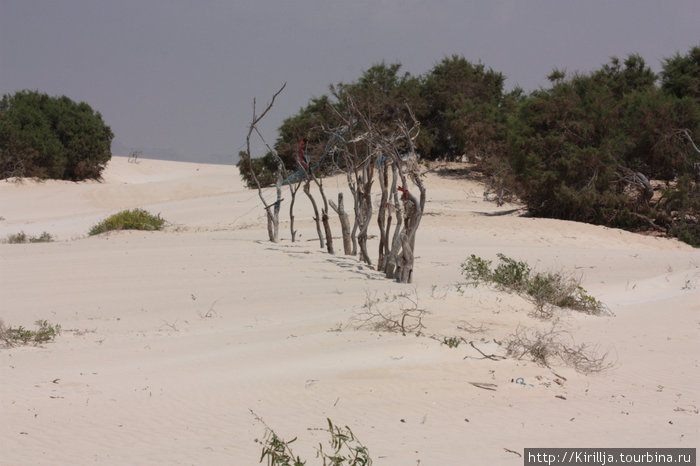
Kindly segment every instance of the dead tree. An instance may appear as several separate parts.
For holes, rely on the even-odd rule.
[[[341,224],[341,230],[343,242],[344,254],[347,255],[354,255],[353,250],[349,217],[344,208],[343,193],[339,191],[338,196],[338,201],[337,205],[331,200],[329,200],[329,204],[338,216]]]
[[[355,211],[355,226],[350,236],[354,241],[356,231],[360,257],[363,262],[372,265],[367,246],[368,230],[373,215],[372,188],[376,171],[381,191],[377,220],[379,231],[379,240],[377,269],[384,272],[387,276],[403,283],[411,283],[413,275],[416,236],[425,207],[426,193],[419,170],[414,143],[419,133],[420,126],[410,108],[406,107],[413,123],[409,125],[402,121],[397,121],[392,124],[375,122],[348,97],[346,106],[347,114],[336,111],[343,123],[345,132],[349,134],[348,142],[340,151],[350,190],[353,195]]]
[[[322,218],[319,214],[318,206],[315,199],[311,193],[311,182],[313,181],[318,186],[320,185],[313,172],[313,167],[310,162],[310,157],[306,157],[306,155],[303,151],[303,144],[306,140],[300,144],[300,153],[297,162],[300,172],[303,176],[303,190],[311,202],[314,213],[314,219],[321,249],[326,246],[326,238],[329,234],[330,229],[326,228],[327,216],[327,202],[325,198],[325,194],[322,189],[322,185],[320,188],[324,202],[325,212],[324,230],[326,231],[325,237],[321,227],[321,222]],[[329,251],[332,252],[332,242]]]
[[[398,173],[398,167],[392,164],[392,186],[390,192],[391,197],[393,202],[390,205],[393,211],[396,215],[396,225],[394,233],[392,237],[391,246],[385,260],[385,266],[383,270],[387,278],[395,278],[394,274],[398,267],[398,255],[401,248],[401,233],[403,230],[403,212],[398,193],[397,185]]]
[[[322,198],[323,204],[321,215],[321,219],[324,229],[327,250],[329,254],[334,254],[332,231],[331,231],[328,213],[329,204],[324,191],[322,180],[315,175],[313,167],[309,166],[308,175],[318,188]],[[312,199],[314,209],[316,216],[316,220],[318,217],[318,211],[316,206]],[[311,199],[310,193],[306,193]]]
[[[371,162],[371,158],[368,158],[366,163],[356,173],[356,178],[358,202],[358,210],[357,214],[359,231],[357,237],[359,248],[360,259],[372,267],[372,262],[368,253],[367,245],[368,235],[368,231],[372,216],[373,208],[372,204],[371,191],[373,182],[374,166]]]
[[[254,170],[251,159],[251,137],[254,131],[259,135],[257,125],[271,109],[277,96],[285,89],[287,83],[284,83],[278,91],[273,96],[271,100],[263,112],[258,116],[256,112],[256,98],[253,99],[253,115],[246,138],[246,151],[242,155],[246,160],[250,172],[250,176],[257,188],[259,197],[264,206],[267,222],[268,235],[271,242],[279,242],[279,213],[282,200],[281,193],[281,187],[282,181],[281,172],[278,172],[276,187],[276,201],[272,203],[268,203],[263,196],[262,188]]]
[[[294,213],[295,199],[298,191],[302,184],[301,180],[295,183],[293,187],[291,180],[288,184],[290,191],[291,195],[290,208],[289,206],[290,227],[291,241],[295,242],[296,235],[297,231],[294,228],[294,219],[295,221]]]
[[[391,153],[395,164],[399,165],[398,173],[403,185],[402,194],[404,228],[400,235],[401,251],[397,269],[394,276],[400,283],[411,283],[413,275],[415,243],[417,231],[421,221],[425,206],[426,198],[426,190],[420,175],[414,143],[421,128],[410,109],[408,110],[413,120],[413,126],[409,128],[405,123],[400,122],[399,126],[408,146],[408,153],[404,161],[396,150]],[[418,200],[408,188],[408,179],[419,192]],[[405,165],[400,165],[402,161]]]
[[[384,271],[387,277],[393,278],[402,283],[412,282],[416,233],[424,210],[425,202],[425,189],[420,176],[414,142],[419,133],[419,125],[409,108],[408,111],[414,123],[410,127],[403,121],[396,122],[396,126],[391,133],[387,132],[372,131],[373,143],[380,155],[376,162],[380,170],[379,176],[382,193],[378,223],[380,231],[380,241],[379,250],[380,258],[378,270]],[[397,223],[390,243],[389,239],[391,228],[391,210],[396,213]],[[392,182],[390,188],[388,174],[390,168],[392,173]],[[416,187],[420,194],[418,199],[414,194]],[[393,205],[388,202],[393,197]],[[396,186],[399,180],[402,186]]]
[[[324,248],[325,244],[325,238],[320,225],[320,218],[318,208],[315,200],[310,191],[310,186],[311,180],[308,176],[303,184],[303,190],[309,199],[312,205],[314,212],[314,219],[316,226],[317,233],[321,248]]]
[[[279,191],[282,184],[287,184],[289,188],[291,197],[290,205],[289,209],[291,241],[295,243],[296,231],[294,228],[294,208],[296,195],[302,183],[301,178],[299,181],[295,181],[293,176],[289,176],[284,162],[276,150],[269,145],[265,140],[263,136],[256,126],[255,131],[258,135],[268,150],[275,158],[278,168],[278,178],[276,186],[278,190],[278,200],[282,194]],[[280,173],[284,179],[280,182]]]
[[[378,251],[377,270],[381,271],[386,268],[386,260],[390,252],[389,237],[389,233],[391,229],[391,223],[392,219],[389,207],[389,176],[388,174],[390,166],[388,162],[388,158],[382,155],[377,164],[378,170],[378,178],[381,191],[381,198],[379,204],[377,218],[377,222],[379,229],[379,240]]]
[[[349,232],[349,218],[340,209],[340,195],[338,209],[331,203],[332,207],[339,215],[343,232],[345,254],[358,255],[358,230],[365,248],[364,254],[360,246],[360,259],[371,265],[371,261],[366,251],[367,230],[371,216],[371,179],[367,182],[365,166],[369,160],[368,156],[360,157],[360,150],[358,146],[364,139],[364,135],[355,135],[356,126],[349,115],[339,112],[335,106],[330,107],[342,122],[340,126],[331,130],[331,138],[328,145],[333,165],[338,172],[346,173],[347,184],[353,199],[353,205],[354,219],[352,228]],[[346,246],[349,237],[350,249]],[[342,135],[347,137],[338,137]],[[344,223],[347,218],[347,224]]]

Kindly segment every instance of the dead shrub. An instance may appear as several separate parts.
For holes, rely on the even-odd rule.
[[[578,345],[569,333],[557,328],[556,324],[547,330],[518,327],[515,333],[506,342],[506,355],[518,359],[526,358],[542,366],[551,367],[557,360],[565,365],[573,368],[577,371],[586,374],[600,372],[612,367],[612,363],[607,362],[607,353],[599,354],[597,348],[591,347],[584,343]]]

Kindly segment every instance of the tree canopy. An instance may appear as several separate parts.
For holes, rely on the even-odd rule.
[[[613,59],[599,70],[586,74],[576,74],[568,78],[558,73],[551,88],[535,91],[522,101],[510,119],[508,153],[504,162],[511,171],[514,190],[534,215],[587,222],[636,230],[649,228],[671,234],[683,230],[682,238],[696,245],[700,240],[697,227],[699,207],[696,178],[700,154],[691,142],[700,136],[700,107],[692,94],[692,86],[656,86],[657,77],[639,55],[631,55],[625,60]],[[691,82],[668,62],[662,74],[662,82],[671,82],[667,74],[672,73],[674,82]],[[679,198],[680,190],[684,192],[682,205],[669,200]],[[689,229],[694,230],[695,240],[688,237]]]
[[[104,122],[99,112],[95,112],[86,102],[77,103],[65,96],[51,97],[44,93],[24,90],[11,95],[4,95],[0,105],[0,178],[16,176],[62,179],[75,181],[92,178],[98,178],[111,156],[112,131]]]
[[[491,177],[491,185],[524,202],[533,215],[587,222],[640,231],[647,229],[676,236],[692,244],[700,245],[700,194],[698,186],[700,172],[700,46],[694,46],[685,54],[678,53],[663,62],[663,70],[657,76],[637,53],[622,59],[614,57],[595,71],[569,74],[556,68],[547,76],[552,85],[526,94],[520,89],[504,91],[505,75],[480,64],[474,64],[460,56],[445,57],[426,73],[417,77],[401,71],[401,64],[379,63],[365,70],[356,81],[331,85],[328,94],[310,100],[308,105],[283,122],[274,147],[290,169],[295,167],[298,143],[306,137],[309,154],[322,154],[331,128],[362,126],[355,116],[364,115],[372,121],[375,131],[393,131],[395,121],[418,119],[421,129],[414,146],[423,160],[470,160],[473,168]]]

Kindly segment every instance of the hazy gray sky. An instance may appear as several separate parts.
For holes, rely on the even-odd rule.
[[[213,154],[236,154],[242,147],[255,95],[262,105],[285,80],[289,84],[262,128],[271,143],[282,120],[298,111],[312,97],[326,93],[330,83],[355,81],[363,70],[380,61],[403,63],[404,70],[416,75],[426,72],[445,56],[457,54],[506,74],[508,89],[518,85],[529,91],[548,84],[545,77],[555,67],[584,72],[600,67],[609,57],[638,52],[656,72],[664,59],[700,43],[700,0],[311,0],[279,0],[0,0],[0,94],[31,89],[84,101],[100,112],[120,143],[130,147],[171,148],[191,160],[202,160]]]

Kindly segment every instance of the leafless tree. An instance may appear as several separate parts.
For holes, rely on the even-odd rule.
[[[302,183],[303,179],[302,178],[296,179],[295,175],[290,176],[288,173],[284,162],[275,149],[268,144],[263,136],[256,126],[255,131],[258,135],[270,153],[274,156],[278,166],[278,178],[277,187],[281,186],[281,184],[285,184],[289,187],[291,198],[289,210],[291,242],[295,242],[296,235],[296,231],[294,228],[294,210],[296,195]],[[284,179],[280,182],[280,175]],[[278,192],[278,200],[280,194]]]
[[[282,170],[278,170],[276,188],[276,200],[272,203],[268,203],[263,196],[262,188],[254,170],[251,160],[251,137],[254,131],[259,135],[261,134],[257,129],[257,125],[265,116],[273,106],[276,98],[286,87],[286,83],[284,83],[279,90],[275,92],[271,100],[263,112],[257,116],[256,107],[256,98],[253,99],[253,115],[246,138],[246,151],[242,156],[246,159],[250,172],[250,176],[257,187],[259,197],[263,204],[267,219],[268,235],[271,242],[279,242],[279,213],[282,200]]]

